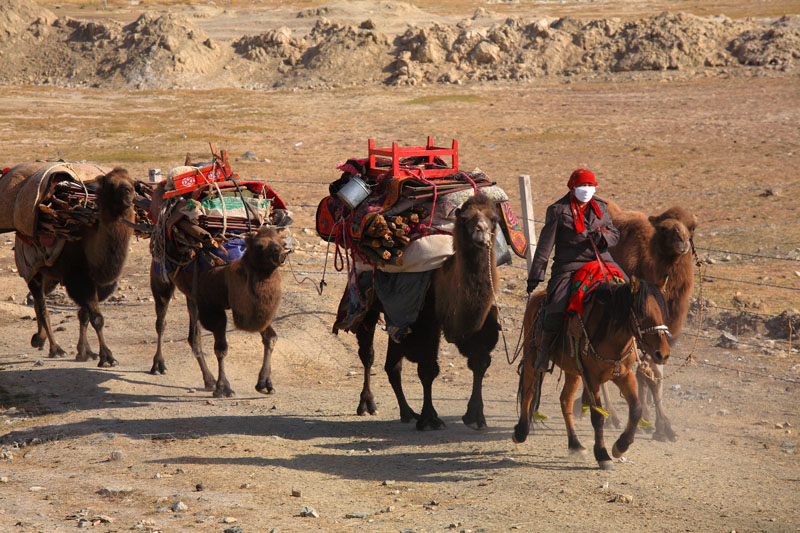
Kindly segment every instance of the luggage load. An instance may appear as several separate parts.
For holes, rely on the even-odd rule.
[[[395,142],[391,149],[376,149],[373,140],[368,141],[369,156],[363,159],[353,158],[336,167],[344,173],[329,186],[330,195],[321,200],[317,210],[316,229],[321,237],[348,251],[358,269],[377,269],[389,272],[419,272],[438,268],[452,252],[452,238],[441,239],[442,235],[450,236],[456,209],[468,198],[479,191],[496,201],[503,215],[502,232],[498,232],[501,247],[510,241],[512,250],[523,258],[528,246],[519,224],[510,207],[506,193],[479,170],[465,172],[458,169],[458,143],[454,140],[451,148],[435,147],[430,136],[426,146],[401,148]],[[369,191],[369,195],[353,194],[363,189]],[[450,157],[452,162],[448,165],[443,158]],[[354,199],[359,201],[351,207]]]
[[[166,179],[158,184],[152,192],[152,201],[149,209],[151,225],[151,252],[159,272],[163,275],[180,267],[190,272],[195,268],[206,269],[230,263],[244,253],[244,234],[255,231],[264,226],[273,226],[285,231],[292,223],[291,214],[279,196],[263,181],[242,179],[232,171],[225,150],[218,155],[212,146],[212,162],[175,167],[167,175]],[[290,242],[288,232],[284,238]]]

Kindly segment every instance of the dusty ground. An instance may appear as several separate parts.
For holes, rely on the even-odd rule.
[[[12,237],[0,235],[0,442],[6,455],[0,461],[0,531],[67,531],[100,514],[112,519],[95,530],[221,531],[238,526],[244,531],[466,531],[617,531],[797,531],[800,525],[796,509],[800,467],[797,458],[799,357],[784,340],[750,336],[737,351],[714,347],[718,329],[702,329],[694,353],[700,362],[667,381],[665,405],[680,436],[677,443],[656,442],[643,432],[614,473],[600,472],[592,458],[567,457],[565,433],[557,404],[557,375],[546,380],[543,409],[550,417],[524,445],[514,446],[516,372],[499,345],[485,385],[488,431],[477,433],[461,425],[472,377],[459,353],[446,344],[440,355],[443,372],[434,385],[434,401],[448,428],[424,434],[401,422],[378,355],[374,381],[380,412],[375,418],[355,416],[361,372],[352,336],[329,334],[344,276],[329,270],[324,294],[320,298],[309,283],[298,285],[286,269],[274,365],[275,396],[265,397],[254,392],[261,350],[257,336],[231,331],[228,369],[236,398],[211,400],[186,344],[187,316],[182,295],[175,298],[168,319],[167,376],[147,374],[154,351],[154,316],[147,283],[148,242],[133,242],[116,302],[104,303],[107,338],[121,366],[105,370],[72,361],[78,329],[74,306],[62,297],[50,301],[57,337],[71,357],[54,361],[28,345],[35,326],[24,283],[13,271]],[[529,82],[405,88],[367,87],[320,92],[202,91],[117,91],[20,86],[0,90],[0,166],[55,155],[124,165],[142,179],[151,166],[166,169],[181,163],[186,151],[202,157],[210,140],[237,156],[250,149],[267,162],[237,162],[235,168],[243,176],[267,179],[294,208],[298,243],[292,267],[319,281],[326,249],[307,228],[339,160],[365,154],[367,138],[417,145],[429,134],[444,142],[459,138],[463,168],[479,167],[505,187],[518,207],[517,175],[532,175],[535,213],[540,219],[547,204],[561,194],[570,171],[582,165],[593,169],[600,180],[600,192],[629,208],[654,213],[677,203],[698,214],[700,255],[717,261],[707,266],[707,275],[742,281],[705,280],[702,292],[720,308],[745,304],[769,316],[798,305],[800,229],[795,202],[800,183],[794,172],[800,147],[800,94],[797,77],[728,77],[724,75],[695,79],[657,75],[600,82],[551,79]],[[503,314],[510,351],[517,341],[525,273],[521,261],[501,269]],[[413,365],[403,374],[411,406],[421,406],[421,391]],[[668,372],[696,346],[688,334],[677,345]],[[591,425],[582,419],[578,432],[585,445],[591,443]],[[755,253],[784,260],[732,255],[714,250]],[[319,518],[299,517],[303,505],[316,508]],[[642,15],[657,13],[658,3],[641,3]],[[634,497],[632,503],[610,502],[618,493]],[[377,352],[383,354],[386,337],[379,331]],[[437,17],[454,11],[441,1]],[[180,500],[188,509],[170,510]]]

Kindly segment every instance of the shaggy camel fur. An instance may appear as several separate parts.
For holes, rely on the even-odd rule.
[[[401,421],[406,422],[417,419],[416,429],[439,429],[445,426],[434,408],[432,400],[432,383],[439,373],[438,352],[441,332],[468,360],[468,365],[473,373],[472,393],[462,421],[472,429],[484,429],[486,425],[483,409],[482,392],[483,377],[491,362],[490,354],[497,342],[500,328],[495,301],[494,288],[498,282],[493,245],[499,219],[494,201],[481,194],[469,198],[457,211],[454,238],[455,254],[433,273],[423,306],[415,323],[411,325],[411,333],[399,342],[389,341],[385,369],[399,405]],[[359,356],[364,366],[364,383],[357,412],[361,414],[377,412],[370,386],[370,369],[374,360],[373,337],[380,310],[380,304],[376,299],[356,331],[359,348]],[[403,357],[416,364],[424,393],[423,406],[420,415],[414,412],[405,399],[401,379]]]
[[[81,239],[66,243],[62,252],[52,266],[42,268],[27,284],[34,299],[38,330],[32,337],[31,346],[42,349],[46,337],[50,344],[49,357],[63,356],[65,352],[57,344],[52,333],[45,298],[59,283],[63,284],[69,296],[79,307],[79,336],[76,360],[85,361],[98,355],[91,351],[86,336],[87,326],[89,322],[96,331],[100,347],[99,367],[118,365],[104,339],[103,332],[104,320],[98,305],[113,292],[125,261],[133,230],[131,225],[135,219],[133,206],[134,194],[134,182],[123,168],[116,168],[97,180],[97,203],[99,210],[99,220],[96,226],[88,227]]]
[[[165,373],[166,369],[161,347],[167,309],[176,286],[186,297],[190,320],[188,341],[202,371],[205,388],[214,391],[214,397],[231,397],[234,393],[225,374],[224,360],[227,353],[226,326],[227,322],[226,309],[231,309],[234,323],[237,329],[260,333],[264,349],[263,362],[256,386],[257,391],[266,394],[274,393],[271,377],[271,355],[278,336],[271,325],[281,300],[281,276],[278,269],[284,262],[288,253],[282,238],[274,228],[261,228],[258,232],[245,236],[246,251],[243,256],[229,264],[203,271],[197,269],[193,272],[173,271],[166,282],[155,270],[155,261],[151,262],[150,282],[156,310],[157,349],[150,374]],[[202,326],[213,333],[215,354],[218,362],[218,376],[216,380],[206,364],[202,350],[198,319]]]
[[[609,251],[617,262],[629,275],[634,275],[662,287],[666,296],[669,312],[666,323],[672,335],[670,344],[674,344],[684,325],[688,311],[694,278],[692,251],[692,241],[698,219],[681,207],[675,206],[656,216],[648,216],[639,212],[621,210],[614,202],[609,201],[609,212],[615,225],[621,232],[619,243]],[[637,376],[640,396],[644,398],[644,386],[648,386],[653,397],[656,413],[654,439],[659,440],[676,440],[676,436],[664,411],[661,400],[662,366],[654,364],[648,353],[644,355],[644,360],[652,368],[656,381],[649,379],[640,371]],[[643,401],[643,418],[648,419],[647,404]]]

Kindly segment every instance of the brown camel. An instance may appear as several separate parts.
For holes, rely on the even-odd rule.
[[[500,328],[495,301],[494,289],[498,281],[493,244],[499,221],[495,203],[486,196],[479,194],[470,198],[457,210],[454,234],[454,255],[433,273],[422,308],[415,323],[410,326],[411,332],[399,342],[389,341],[385,369],[399,405],[401,421],[406,422],[416,419],[418,430],[443,428],[445,424],[439,417],[432,403],[432,384],[439,372],[438,355],[440,336],[443,331],[447,341],[454,343],[462,354],[468,358],[468,365],[473,373],[472,393],[462,422],[474,429],[484,429],[486,425],[483,409],[482,392],[483,377],[491,362],[491,351],[497,343]],[[364,366],[364,383],[357,412],[373,414],[377,412],[370,386],[370,370],[374,360],[373,337],[381,306],[376,298],[363,320],[356,330],[359,348],[359,356]],[[420,415],[414,412],[405,399],[401,379],[403,357],[416,364],[424,393],[423,406]]]
[[[609,201],[609,212],[615,225],[620,231],[621,236],[616,246],[610,249],[612,256],[627,274],[637,276],[659,286],[664,290],[669,311],[666,323],[672,336],[669,344],[674,344],[684,325],[688,311],[693,284],[692,241],[698,219],[681,207],[674,206],[657,216],[647,216],[640,212],[622,210],[613,201]],[[645,353],[643,359],[652,370],[656,380],[648,379],[640,369],[637,375],[640,396],[644,398],[645,384],[649,389],[653,397],[656,414],[654,439],[676,441],[676,436],[664,411],[661,400],[661,378],[663,374],[663,366],[654,363],[649,354]],[[643,418],[648,419],[647,405],[643,400]],[[612,420],[617,414],[612,412]]]
[[[103,332],[104,320],[98,305],[113,292],[127,255],[135,215],[133,206],[134,194],[134,182],[123,168],[116,168],[97,180],[97,203],[99,211],[98,224],[86,228],[85,233],[81,239],[66,243],[62,252],[51,266],[42,267],[27,284],[34,299],[38,330],[31,338],[31,346],[42,349],[46,337],[49,342],[49,357],[57,357],[66,354],[54,340],[44,296],[61,283],[71,298],[79,307],[79,336],[76,360],[85,361],[98,355],[91,351],[86,336],[87,326],[90,322],[96,332],[100,347],[99,367],[118,365],[104,339]]]
[[[166,369],[161,347],[167,309],[176,286],[186,297],[190,320],[188,341],[202,371],[205,388],[214,391],[214,397],[229,397],[234,395],[225,373],[224,361],[228,346],[226,339],[227,309],[231,309],[235,327],[241,330],[261,333],[264,350],[263,361],[256,387],[257,391],[266,394],[275,392],[271,380],[271,355],[278,336],[271,325],[281,298],[281,277],[278,267],[283,264],[288,254],[283,239],[275,229],[265,227],[245,237],[246,251],[242,257],[226,265],[201,271],[195,262],[194,272],[172,271],[166,282],[156,270],[155,261],[151,262],[150,282],[156,310],[157,349],[150,374],[165,373]],[[207,365],[202,350],[198,319],[202,326],[213,333],[215,354],[218,362],[218,379],[214,378]]]

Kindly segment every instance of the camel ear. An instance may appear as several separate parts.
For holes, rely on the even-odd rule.
[[[656,216],[649,216],[648,219],[651,224],[651,225],[656,226],[659,221],[659,218]]]

